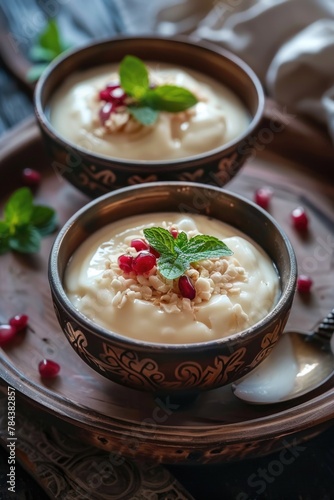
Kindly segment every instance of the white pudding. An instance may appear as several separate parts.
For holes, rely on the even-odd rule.
[[[160,112],[157,120],[153,125],[147,126],[141,125],[127,113],[112,114],[110,119],[102,124],[99,115],[101,104],[99,93],[108,83],[118,81],[117,66],[102,66],[76,73],[67,78],[54,94],[50,104],[50,115],[51,123],[60,135],[70,142],[92,152],[111,157],[135,160],[168,160],[187,157],[215,149],[240,136],[248,127],[250,120],[249,114],[245,106],[232,90],[205,75],[186,69],[159,64],[148,63],[151,81],[157,84],[171,84],[183,87],[194,93],[198,99],[198,103],[184,112],[178,113]]]
[[[276,304],[280,291],[278,275],[271,260],[258,245],[236,229],[217,220],[200,215],[185,216],[177,213],[160,213],[134,216],[113,223],[99,230],[88,238],[76,251],[69,262],[64,279],[65,291],[77,310],[102,327],[125,336],[148,342],[174,344],[204,342],[232,335],[253,325],[266,316]],[[133,272],[126,274],[118,266],[118,256],[125,254],[135,257],[138,253],[130,244],[133,239],[144,238],[143,229],[154,226],[185,232],[189,239],[198,234],[212,235],[221,240],[233,251],[233,255],[193,263],[186,272],[197,292],[193,301],[180,295],[177,280],[165,280],[156,267],[142,275],[137,275]]]

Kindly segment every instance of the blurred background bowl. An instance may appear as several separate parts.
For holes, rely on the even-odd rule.
[[[193,42],[186,38],[136,37],[110,39],[103,42],[93,43],[82,48],[66,53],[55,60],[46,70],[38,81],[35,92],[35,110],[38,122],[55,170],[81,191],[91,197],[96,197],[115,189],[143,182],[158,181],[189,181],[214,184],[220,186],[225,185],[238,171],[252,151],[251,144],[260,122],[264,107],[264,95],[262,87],[257,77],[247,64],[231,53],[212,44]],[[154,161],[130,160],[106,156],[88,151],[61,136],[50,123],[50,101],[55,91],[68,76],[79,71],[110,63],[118,63],[128,54],[147,60],[176,65],[192,69],[212,78],[231,89],[242,101],[250,115],[250,122],[246,130],[237,138],[213,150],[184,158]]]
[[[296,260],[291,244],[282,230],[271,216],[252,202],[219,188],[200,184],[181,182],[148,183],[123,189],[106,195],[88,204],[73,216],[62,229],[56,239],[51,253],[49,267],[49,280],[56,313],[61,327],[73,348],[86,363],[102,375],[116,382],[136,389],[160,393],[179,393],[183,395],[215,388],[232,382],[254,369],[272,350],[282,333],[290,312],[296,284]],[[280,278],[281,294],[274,308],[260,321],[246,330],[218,340],[191,344],[168,344],[141,342],[104,329],[77,311],[66,294],[62,283],[66,267],[75,250],[94,232],[110,223],[132,215],[162,212],[180,212],[180,207],[187,208],[187,212],[201,213],[227,223],[249,236],[269,255],[277,269]]]

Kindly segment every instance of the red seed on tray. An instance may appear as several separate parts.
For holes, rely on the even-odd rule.
[[[44,359],[39,363],[38,368],[39,372],[42,378],[53,378],[57,376],[60,370],[60,365],[54,361],[48,359]]]

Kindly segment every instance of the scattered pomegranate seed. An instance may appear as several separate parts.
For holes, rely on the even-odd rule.
[[[179,233],[178,232],[176,229],[172,229],[171,228],[170,233],[173,237],[175,239],[177,238]]]
[[[178,287],[179,285],[179,290],[180,292],[183,297],[192,300],[194,299],[196,295],[196,291],[192,281],[191,280],[188,276],[184,275],[179,278]]]
[[[44,378],[53,378],[57,376],[60,370],[60,365],[54,361],[48,359],[44,359],[38,364],[38,368],[40,375]]]
[[[126,273],[130,273],[132,271],[133,261],[134,260],[132,256],[124,254],[118,257],[118,264],[121,270]]]
[[[300,275],[297,280],[297,288],[298,292],[303,293],[309,293],[311,289],[313,282],[313,280],[308,276],[304,275]]]
[[[292,211],[291,216],[292,221],[295,228],[300,231],[306,231],[308,227],[308,217],[303,207],[297,207]]]
[[[25,168],[22,173],[22,181],[25,186],[33,188],[38,187],[41,181],[41,174],[37,171],[29,168]]]
[[[261,187],[255,191],[254,200],[258,205],[264,209],[268,209],[273,193],[273,190],[269,187]]]
[[[143,239],[139,239],[133,239],[130,244],[131,247],[135,248],[138,252],[144,250],[148,251],[149,250],[149,246]]]
[[[0,325],[0,346],[4,346],[14,338],[16,334],[16,330],[11,325],[3,324],[4,325]]]
[[[115,111],[115,107],[113,103],[111,102],[106,102],[102,107],[99,112],[99,116],[100,120],[102,123],[103,125],[110,117],[111,113]]]
[[[16,332],[22,331],[22,330],[26,328],[29,319],[27,315],[17,315],[9,319],[9,325],[14,328]]]
[[[147,251],[142,251],[138,253],[138,254],[133,260],[132,268],[135,273],[140,275],[150,271],[156,264],[156,256],[151,253]]]

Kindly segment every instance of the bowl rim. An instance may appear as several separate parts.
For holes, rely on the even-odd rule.
[[[257,334],[258,329],[262,328],[270,320],[278,318],[288,302],[292,301],[296,289],[297,275],[297,261],[293,247],[285,231],[271,215],[255,203],[240,195],[225,189],[210,185],[185,181],[162,181],[145,183],[137,185],[124,187],[101,196],[91,201],[85,205],[69,218],[57,235],[50,253],[48,267],[48,274],[50,287],[57,300],[78,325],[83,326],[87,323],[87,329],[92,331],[96,335],[106,341],[113,339],[124,345],[141,348],[151,351],[162,351],[166,350],[178,352],[191,350],[195,352],[200,350],[213,348],[224,344],[228,344],[232,341],[237,343],[246,337],[250,339]],[[131,338],[105,328],[99,325],[76,309],[68,297],[63,286],[63,281],[59,275],[58,264],[59,250],[67,234],[73,227],[78,219],[87,211],[94,212],[94,207],[110,198],[122,196],[137,190],[142,190],[167,187],[176,188],[181,188],[211,189],[231,199],[240,201],[256,210],[274,226],[285,245],[289,258],[289,275],[285,289],[281,293],[275,306],[258,322],[246,329],[228,336],[201,342],[173,344],[145,341]]]
[[[252,68],[242,59],[228,50],[211,42],[199,41],[189,36],[181,35],[170,37],[158,35],[126,36],[120,36],[106,38],[88,43],[79,47],[67,50],[52,61],[44,71],[37,83],[34,92],[34,108],[37,121],[44,131],[52,135],[53,139],[65,148],[76,150],[91,162],[99,160],[100,162],[118,164],[126,170],[135,167],[148,170],[157,165],[164,167],[179,169],[186,164],[196,164],[204,160],[213,160],[239,143],[243,143],[259,124],[263,115],[265,104],[265,96],[263,87],[258,77]],[[258,99],[257,109],[243,133],[230,141],[216,148],[193,155],[179,158],[159,160],[138,160],[122,158],[92,152],[66,139],[54,128],[49,119],[42,103],[43,90],[47,82],[52,76],[53,72],[69,58],[74,58],[78,53],[115,43],[134,41],[138,40],[151,42],[157,40],[167,43],[188,45],[194,50],[198,49],[215,53],[230,61],[245,73],[252,83]]]

